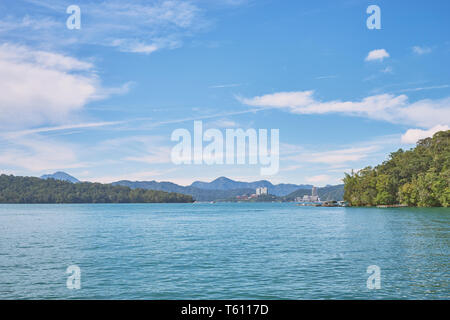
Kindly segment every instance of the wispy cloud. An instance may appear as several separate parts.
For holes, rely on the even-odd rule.
[[[0,153],[0,165],[18,169],[24,169],[33,172],[41,172],[49,170],[60,170],[87,167],[88,164],[80,162],[78,159],[76,146],[47,139],[34,135],[35,136],[21,137],[17,138],[2,146]]]
[[[393,135],[382,136],[372,139],[353,143],[334,146],[333,150],[322,151],[323,147],[311,146],[310,148],[290,146],[290,150],[295,152],[285,152],[283,143],[280,147],[281,154],[286,154],[282,159],[282,164],[279,172],[292,171],[299,169],[299,173],[305,172],[306,175],[304,179],[317,177],[316,181],[310,180],[311,183],[320,184],[321,177],[327,184],[336,183],[340,183],[344,172],[349,172],[353,169],[362,168],[371,165],[376,165],[385,159],[386,153],[391,151],[400,146],[400,135],[397,134]]]
[[[241,86],[241,84],[237,84],[238,83],[234,84],[229,84],[215,85],[208,87],[211,88],[226,88],[237,87]]]
[[[434,86],[422,87],[412,88],[395,91],[398,92],[415,92],[419,91],[428,90],[441,89],[450,88],[450,85],[446,85],[448,84],[444,85]]]
[[[319,76],[314,79],[320,80],[325,79],[333,79],[339,77],[336,75],[326,75],[324,76]]]
[[[0,34],[13,31],[23,30],[27,30],[38,31],[47,30],[51,28],[63,28],[63,23],[54,19],[49,17],[45,17],[33,18],[28,15],[26,15],[20,19],[15,19],[10,16],[3,18],[0,22]]]
[[[44,38],[46,43],[58,47],[76,44],[91,44],[115,47],[121,51],[134,53],[147,54],[163,49],[171,49],[179,47],[186,38],[208,26],[208,22],[196,1],[168,0],[145,1],[139,0],[85,1],[79,4],[81,9],[81,32],[71,32],[66,29],[64,22],[57,21],[52,17],[57,13],[62,14],[70,3],[66,1],[50,0],[43,2],[28,0],[27,2],[39,7],[38,11],[30,5],[30,13],[24,17],[20,17],[10,14],[5,16],[6,20],[0,24],[0,37],[11,40],[20,34],[20,38],[34,45],[39,46]],[[45,28],[45,33],[39,32]]]
[[[392,74],[393,72],[393,68],[389,66],[381,70],[382,73],[387,73]]]
[[[420,55],[428,54],[432,52],[432,49],[428,47],[414,46],[412,49],[412,50],[415,54]]]
[[[359,101],[320,101],[314,98],[314,91],[310,90],[309,91],[287,92],[282,92],[253,97],[254,98],[238,98],[243,104],[267,108],[273,108],[282,109],[295,114],[316,114],[339,113],[395,123],[411,124],[423,127],[430,127],[438,124],[442,124],[443,119],[450,119],[450,98],[439,99],[437,100],[426,99],[410,103],[406,95],[383,94],[366,97]]]
[[[351,148],[343,149],[324,152],[314,153],[313,152],[307,160],[309,162],[328,164],[331,165],[342,164],[350,162],[359,161],[367,157],[371,153],[380,149],[376,146],[369,146],[371,147]]]
[[[149,136],[138,135],[134,136],[129,136],[121,138],[109,139],[98,144],[94,149],[104,152],[116,152],[117,150],[121,150],[121,161],[128,162],[137,162],[149,164],[156,164],[171,163],[171,146],[167,144],[167,137],[155,136]]]
[[[282,172],[286,172],[295,171],[303,167],[303,165],[299,164],[296,165],[282,166],[279,171]]]
[[[237,122],[229,119],[219,119],[217,120],[206,124],[207,127],[212,128],[231,128],[238,127],[239,125]]]
[[[127,122],[128,121],[112,121],[110,122],[97,122],[81,123],[66,125],[57,126],[49,127],[44,127],[33,129],[9,132],[3,135],[4,137],[13,138],[32,134],[68,130],[74,129],[95,128],[120,124]]]

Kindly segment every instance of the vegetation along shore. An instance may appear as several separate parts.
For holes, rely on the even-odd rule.
[[[344,181],[344,200],[353,206],[389,206],[398,205],[424,207],[450,207],[450,130],[437,132],[433,137],[420,140],[415,148],[405,151],[401,149],[391,154],[388,160],[377,166],[364,168],[356,173],[346,174]]]

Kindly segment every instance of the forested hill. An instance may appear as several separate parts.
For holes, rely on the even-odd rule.
[[[108,184],[92,183],[74,183],[52,179],[41,179],[33,177],[21,177],[9,175],[0,175],[0,203],[178,203],[193,202],[192,197],[183,194],[141,189],[133,189],[122,186],[113,186]]]
[[[368,206],[381,205],[404,204],[409,206],[430,207],[437,206],[450,207],[450,130],[438,132],[431,138],[420,140],[415,148],[407,151],[399,150],[391,154],[388,160],[374,168],[368,167],[356,173],[347,174],[344,180],[345,186],[344,199],[354,206]]]

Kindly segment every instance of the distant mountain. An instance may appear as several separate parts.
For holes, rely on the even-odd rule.
[[[225,190],[236,189],[245,188],[245,183],[241,182],[238,182],[225,177],[220,177],[211,182],[207,182],[197,181],[192,183],[190,187],[195,187],[200,189],[219,190]]]
[[[220,177],[210,182],[205,182],[197,181],[191,184],[191,187],[207,190],[223,190],[246,189],[252,189],[254,190],[259,187],[268,187],[268,193],[278,196],[284,196],[295,191],[299,189],[311,189],[313,185],[306,185],[284,184],[273,185],[272,183],[266,180],[262,180],[253,182],[245,182],[235,181],[225,177]]]
[[[43,175],[39,178],[44,179],[53,179],[62,181],[66,181],[74,183],[79,183],[80,181],[74,177],[64,172],[54,172],[56,173]]]
[[[183,194],[190,195],[197,201],[213,201],[224,200],[234,198],[239,195],[249,195],[255,193],[256,188],[261,187],[268,187],[268,193],[280,197],[285,196],[299,189],[304,189],[309,195],[311,192],[312,185],[279,184],[275,185],[266,180],[251,182],[245,182],[235,181],[225,177],[221,177],[209,182],[196,181],[189,186],[183,186],[170,182],[144,181],[132,181],[124,180],[112,183],[112,185],[117,185],[129,187],[133,189],[137,188],[170,192],[174,192]]]
[[[233,198],[239,195],[250,194],[254,193],[256,191],[254,189],[246,188],[241,189],[225,190],[201,189],[196,187],[188,186],[181,186],[174,183],[168,182],[146,181],[134,181],[136,182],[124,180],[112,183],[112,185],[117,186],[125,186],[134,189],[138,188],[140,189],[155,190],[169,192],[174,192],[192,196],[196,201],[212,201],[223,200]]]
[[[326,187],[318,188],[318,192],[319,198],[323,201],[331,200],[335,200],[339,201],[343,200],[344,192],[344,185],[342,184],[340,185],[331,186],[327,185]],[[293,201],[298,197],[302,197],[305,195],[311,195],[311,189],[299,189],[294,192],[288,195],[283,198],[285,201]]]
[[[326,187],[320,188],[318,190],[319,197],[320,197],[322,201],[332,200],[341,201],[343,200],[344,194],[344,184],[340,184],[342,185],[337,185],[333,186],[327,185]]]
[[[293,200],[297,197],[311,194],[312,185],[279,184],[275,185],[266,180],[262,180],[253,182],[245,182],[237,181],[224,177],[220,177],[210,182],[197,181],[188,186],[183,186],[170,182],[144,181],[132,181],[124,180],[111,183],[114,186],[122,186],[134,189],[140,189],[170,192],[192,196],[197,201],[211,201],[228,200],[243,195],[252,195],[258,187],[267,187],[269,194],[279,197],[283,197],[283,200]],[[323,188],[318,188],[318,192],[321,199],[326,200],[341,200],[343,197],[343,185],[338,186],[327,186]],[[81,183],[78,179],[64,172],[57,172],[41,176],[41,179],[52,179],[76,183]]]

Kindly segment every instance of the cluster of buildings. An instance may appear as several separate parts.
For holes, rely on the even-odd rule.
[[[312,189],[311,195],[305,195],[302,197],[298,197],[296,198],[296,202],[320,202],[320,199],[318,195],[317,188],[313,186]]]
[[[313,186],[311,191],[311,195],[305,195],[302,197],[298,197],[294,200],[297,202],[310,203],[318,203],[321,201],[318,195],[318,191],[317,187]],[[236,199],[241,200],[248,200],[252,199],[260,197],[258,196],[268,195],[268,188],[266,187],[258,187],[255,192],[254,194],[248,195],[244,195],[236,196]]]
[[[241,200],[247,200],[251,199],[256,198],[263,195],[268,195],[268,188],[266,187],[258,187],[260,188],[256,188],[256,190],[255,194],[247,195],[236,196],[236,199]]]

